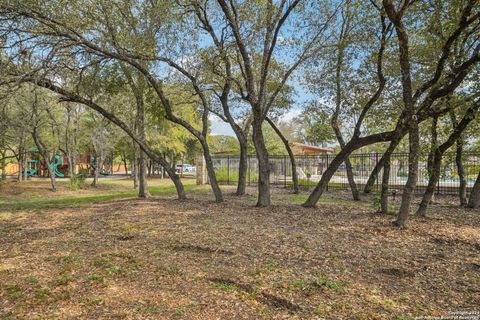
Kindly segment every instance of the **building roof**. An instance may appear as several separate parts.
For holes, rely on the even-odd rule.
[[[301,143],[294,142],[290,142],[289,145],[292,146],[303,147],[301,148],[313,150],[320,152],[331,153],[335,152],[333,148],[323,147],[314,146]]]

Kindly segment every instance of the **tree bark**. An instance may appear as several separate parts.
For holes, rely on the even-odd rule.
[[[457,168],[459,179],[459,198],[461,206],[467,206],[467,183],[465,175],[465,172],[463,164],[463,147],[464,143],[463,136],[460,134],[456,142],[456,153],[455,160]],[[449,111],[452,123],[454,130],[458,125],[456,116],[453,110]]]
[[[459,177],[459,194],[458,194],[461,207],[462,206],[466,206],[467,204],[467,184],[464,167],[463,164],[463,139],[464,138],[460,137],[457,141],[456,154],[455,160],[456,162],[457,170]]]
[[[271,205],[270,190],[270,168],[268,152],[265,143],[262,130],[262,123],[261,119],[257,116],[255,116],[253,122],[253,134],[252,136],[256,152],[258,163],[258,197],[256,207],[265,207]]]
[[[401,75],[402,93],[402,97],[409,136],[408,177],[403,191],[401,204],[397,219],[393,224],[399,227],[405,227],[410,213],[410,207],[417,181],[418,168],[419,138],[419,132],[418,119],[416,113],[413,95],[409,49],[409,42],[407,32],[402,21],[403,15],[403,11],[397,11],[391,0],[383,0],[384,8],[392,23],[394,24],[398,40],[399,60]]]
[[[36,145],[46,164],[50,178],[51,184],[51,188],[53,192],[57,191],[56,178],[55,172],[54,171],[50,162],[51,161],[50,156],[48,151],[41,140],[36,126],[33,128],[32,135],[33,139]]]
[[[472,189],[467,206],[470,208],[479,208],[480,206],[480,171],[479,173]]]
[[[394,224],[399,227],[406,227],[407,222],[410,214],[410,208],[416,186],[418,173],[418,167],[419,139],[419,133],[418,124],[414,116],[411,116],[412,121],[409,126],[409,144],[408,167],[408,174],[407,181],[404,188],[403,192],[402,197],[400,208],[397,219]]]
[[[272,120],[268,117],[265,117],[267,121],[281,139],[288,153],[291,165],[292,173],[293,190],[294,194],[298,194],[299,192],[299,186],[297,169],[295,157],[287,139],[286,138]]]
[[[71,120],[72,114],[71,116],[72,111],[71,107],[68,103],[66,107],[67,113],[67,119],[65,131],[65,149],[68,161],[69,176],[71,180],[75,178],[76,171],[75,169],[76,165],[75,161],[75,157],[74,153],[72,149],[71,128]],[[76,143],[74,143],[73,147],[75,148],[76,147]]]
[[[147,198],[151,196],[148,190],[147,175],[146,165],[145,160],[145,156],[144,152],[140,150],[138,159],[137,164],[138,169],[139,185],[139,190],[138,197],[143,198]]]
[[[235,195],[240,196],[245,195],[246,191],[247,178],[248,162],[248,147],[246,139],[238,139],[239,141],[240,146],[239,167],[238,172],[239,178]]]
[[[351,147],[348,145],[340,151],[334,158],[330,163],[326,170],[323,173],[320,180],[311,193],[308,198],[301,206],[308,207],[314,207],[327,187],[330,180],[340,165],[350,153],[354,150],[353,146]]]
[[[1,168],[2,166],[1,179],[2,180],[6,180],[6,164],[5,153],[2,153]]]
[[[138,159],[134,152],[134,156],[132,160],[132,166],[133,184],[133,188],[136,190],[138,188],[139,184],[138,180],[139,176],[138,171]]]
[[[381,202],[381,212],[384,214],[389,214],[389,182],[391,166],[391,152],[385,155],[384,162],[382,178],[381,193],[380,204]]]
[[[207,172],[207,173],[212,190],[214,194],[215,200],[218,203],[223,202],[223,195],[216,178],[215,169],[213,163],[213,162],[209,149],[209,147],[205,139],[200,139],[203,149],[203,155],[204,155]]]
[[[429,174],[429,181],[421,202],[417,210],[416,215],[421,216],[426,216],[427,208],[431,201],[434,195],[435,187],[438,182],[440,173],[442,154],[437,150],[432,158],[432,163],[431,168]]]
[[[18,150],[18,164],[19,166],[18,179],[19,183],[27,179],[26,175],[25,160],[25,155],[24,140],[23,131],[20,138],[20,140]]]
[[[367,194],[371,193],[371,191],[378,177],[379,172],[383,169],[385,160],[385,153],[377,162],[374,168],[371,172],[367,181],[364,187],[364,193]]]

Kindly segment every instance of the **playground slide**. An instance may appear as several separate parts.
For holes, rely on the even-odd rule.
[[[102,170],[98,173],[103,176],[108,176],[109,174],[109,172],[105,170]],[[96,170],[96,164],[92,162],[96,160],[95,159],[93,156],[92,161],[91,167],[95,170]]]
[[[64,177],[64,174],[59,171],[58,168],[58,167],[62,165],[62,160],[61,156],[57,155],[55,155],[52,162],[50,163],[50,167],[57,177]]]

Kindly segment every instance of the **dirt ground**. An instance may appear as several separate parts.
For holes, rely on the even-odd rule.
[[[270,208],[256,208],[252,206],[255,190],[249,190],[250,195],[240,198],[227,194],[225,204],[212,203],[210,196],[203,193],[193,194],[189,200],[180,203],[173,195],[146,200],[133,199],[58,208],[0,213],[0,319],[316,319],[412,319],[416,316],[439,316],[454,311],[480,311],[480,212],[458,208],[445,201],[432,207],[428,219],[414,219],[405,231],[391,227],[393,217],[381,215],[364,203],[359,205],[333,200],[313,210],[281,203]],[[277,190],[276,199],[287,197]]]

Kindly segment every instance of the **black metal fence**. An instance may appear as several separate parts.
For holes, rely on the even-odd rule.
[[[300,186],[307,189],[315,186],[335,156],[332,153],[312,156],[295,156]],[[441,168],[440,179],[436,187],[436,194],[457,194],[460,183],[454,153],[446,153],[443,159]],[[369,153],[367,154],[353,154],[349,157],[353,168],[354,180],[360,188],[364,186],[382,155],[381,153]],[[288,188],[292,186],[292,170],[289,156],[270,156],[271,175],[270,180],[271,185]],[[214,156],[213,159],[218,181],[223,184],[236,184],[238,180],[239,156]],[[401,190],[406,183],[408,172],[408,153],[392,153],[389,185],[392,190]],[[467,190],[471,189],[480,170],[480,153],[464,153],[463,158],[463,164],[467,185]],[[330,181],[328,188],[345,190],[349,188],[345,165],[343,162],[339,167]],[[420,155],[416,192],[420,193],[424,191],[428,183],[427,155]],[[255,185],[258,180],[258,163],[255,156],[248,156],[247,185]],[[380,190],[382,175],[382,170],[380,170],[372,191]]]

